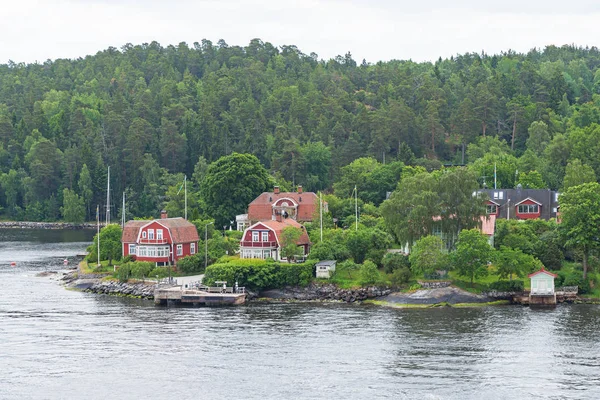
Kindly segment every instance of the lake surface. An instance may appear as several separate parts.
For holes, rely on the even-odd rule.
[[[0,399],[323,399],[508,399],[600,399],[600,305],[560,306],[551,310],[537,310],[516,306],[458,309],[399,310],[368,306],[337,304],[256,304],[233,308],[160,308],[147,301],[95,295],[66,290],[52,278],[35,277],[37,271],[62,269],[62,260],[83,252],[94,232],[70,231],[0,230],[0,278],[3,284],[0,299]]]

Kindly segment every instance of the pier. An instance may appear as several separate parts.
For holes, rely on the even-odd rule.
[[[247,294],[244,287],[227,287],[225,281],[223,286],[211,287],[200,285],[187,285],[183,286],[177,285],[169,285],[159,286],[155,289],[154,296],[154,302],[158,305],[163,305],[174,304],[200,306],[242,305],[246,303]]]

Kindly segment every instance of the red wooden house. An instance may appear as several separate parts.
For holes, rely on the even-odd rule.
[[[134,220],[126,223],[123,230],[122,239],[122,256],[134,255],[137,260],[154,262],[158,265],[176,264],[179,259],[186,256],[195,254],[198,249],[199,236],[195,225],[182,218],[167,218],[167,214],[163,212],[160,219],[145,221]]]
[[[296,244],[302,247],[304,255],[308,254],[310,246],[310,241],[307,233],[304,227],[293,219],[280,219],[278,220],[268,220],[256,223],[246,229],[243,234],[240,244],[240,258],[259,258],[261,259],[272,258],[278,261],[282,260],[281,253],[281,233],[287,227],[292,226],[302,229],[302,234]]]
[[[542,205],[543,204],[535,200],[529,197],[515,204],[516,210],[516,217],[519,219],[535,219],[539,218],[541,214]]]

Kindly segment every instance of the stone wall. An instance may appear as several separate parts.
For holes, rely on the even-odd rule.
[[[96,224],[90,223],[83,223],[79,224],[58,222],[38,222],[16,221],[2,221],[0,224],[0,228],[7,228],[30,229],[71,229],[75,230],[80,229],[88,229],[97,228]],[[105,224],[99,224],[102,226]]]
[[[451,286],[451,281],[417,281],[421,286],[421,288],[428,289],[432,289],[445,288]]]

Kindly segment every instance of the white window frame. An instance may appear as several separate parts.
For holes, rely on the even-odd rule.
[[[145,239],[146,239],[147,235],[147,233],[144,229],[142,232],[142,238]]]
[[[486,207],[486,213],[489,214],[496,214],[497,212],[497,205],[493,204],[487,204]]]
[[[136,255],[136,245],[134,244],[129,244],[129,255]]]
[[[520,204],[522,205],[518,205],[518,209],[517,210],[519,214],[535,214],[539,213],[539,205],[535,204]]]
[[[157,229],[156,232],[156,236],[157,240],[162,240],[163,238],[163,230],[161,229]]]
[[[178,244],[176,249],[177,253],[176,252],[177,256],[179,256],[183,255],[183,246],[182,244]]]
[[[148,239],[150,240],[154,240],[154,229],[148,229]]]
[[[269,232],[267,231],[263,231],[262,233],[261,231],[261,236],[262,242],[268,242],[269,240]]]
[[[259,236],[259,232],[257,231],[252,231],[252,242],[259,242],[260,237]]]
[[[190,243],[190,254],[195,254],[196,252],[196,244],[194,243]]]

